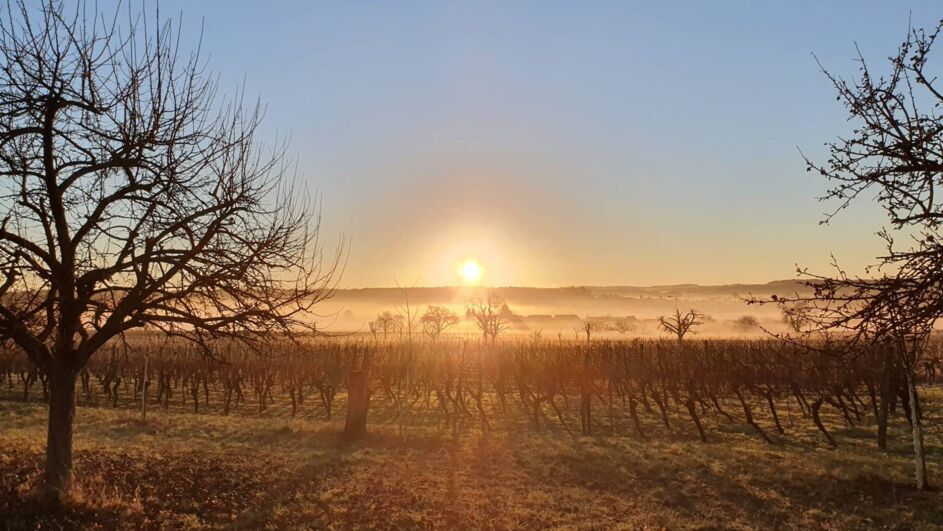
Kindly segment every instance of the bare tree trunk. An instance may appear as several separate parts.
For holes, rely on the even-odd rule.
[[[907,371],[907,380],[909,399],[911,406],[911,420],[915,458],[916,488],[919,490],[926,490],[928,486],[923,434],[920,422],[917,391],[912,369]]]
[[[52,367],[50,371],[50,393],[45,476],[47,484],[53,493],[60,496],[68,491],[71,485],[72,475],[72,453],[73,431],[75,411],[75,393],[76,375],[71,369],[60,367]]]

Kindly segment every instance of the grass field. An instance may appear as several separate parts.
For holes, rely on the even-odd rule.
[[[552,424],[539,432],[516,424],[496,424],[490,432],[472,424],[452,429],[426,421],[406,427],[375,415],[367,439],[348,445],[339,439],[343,418],[327,422],[310,418],[291,419],[275,412],[265,416],[201,414],[155,408],[143,424],[134,410],[84,406],[78,410],[75,443],[77,486],[75,498],[65,511],[47,511],[34,498],[41,475],[46,414],[43,404],[0,400],[0,513],[5,527],[168,528],[536,528],[918,528],[943,527],[943,501],[939,492],[913,490],[909,430],[902,418],[895,419],[889,452],[878,452],[873,441],[873,425],[844,426],[836,414],[827,419],[841,447],[830,450],[810,423],[787,417],[788,437],[766,444],[742,424],[709,418],[711,443],[700,443],[688,425],[676,422],[670,432],[646,416],[647,440],[625,434],[575,438]],[[931,486],[943,483],[943,389],[925,390],[926,424]]]

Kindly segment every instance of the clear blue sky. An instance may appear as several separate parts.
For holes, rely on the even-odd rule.
[[[811,56],[813,52],[832,70],[854,75],[855,43],[880,68],[904,37],[910,16],[916,26],[933,25],[943,14],[940,2],[306,2],[163,1],[162,16],[182,13],[188,34],[205,22],[204,45],[227,90],[244,80],[249,94],[258,94],[268,106],[266,133],[290,134],[304,179],[323,194],[324,227],[329,244],[338,232],[350,236],[352,248],[343,286],[391,285],[395,281],[433,285],[457,283],[455,264],[470,256],[484,264],[486,283],[526,285],[711,283],[752,282],[792,277],[795,263],[823,268],[832,252],[853,271],[882,250],[873,234],[884,221],[879,211],[865,205],[854,209],[826,228],[816,224],[827,207],[813,199],[824,187],[819,178],[806,174],[796,146],[821,159],[823,142],[849,129],[844,113]]]

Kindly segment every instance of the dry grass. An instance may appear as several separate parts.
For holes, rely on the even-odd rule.
[[[844,427],[835,416],[828,419],[842,447],[829,450],[808,422],[794,422],[789,437],[772,446],[761,441],[744,425],[711,419],[711,443],[698,443],[689,425],[677,421],[670,432],[658,427],[657,418],[646,418],[647,441],[627,435],[574,438],[553,425],[538,432],[507,423],[485,433],[477,424],[448,430],[424,422],[403,433],[398,424],[378,422],[364,441],[346,446],[337,437],[342,422],[274,417],[221,416],[154,410],[144,425],[131,410],[80,407],[76,431],[76,493],[65,511],[48,511],[32,497],[41,475],[45,414],[43,405],[0,401],[0,512],[6,527],[165,528],[547,528],[908,528],[943,528],[943,505],[938,492],[920,493],[911,488],[911,466],[907,425],[901,421],[893,426],[890,452],[876,451],[870,426]],[[931,483],[943,485],[943,438],[940,432],[943,391],[926,392],[927,423]]]

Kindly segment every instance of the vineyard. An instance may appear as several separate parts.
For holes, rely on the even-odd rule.
[[[448,338],[432,341],[329,339],[267,344],[259,352],[234,344],[218,344],[210,356],[185,343],[140,336],[105,348],[80,374],[76,393],[80,404],[124,409],[175,409],[215,415],[289,416],[328,419],[343,413],[352,372],[363,376],[369,389],[370,423],[392,423],[401,427],[433,424],[443,428],[476,427],[486,431],[503,427],[562,430],[573,434],[650,436],[653,429],[686,430],[703,442],[711,439],[704,420],[744,424],[759,438],[771,443],[797,425],[815,426],[824,444],[839,445],[821,418],[827,412],[853,427],[881,418],[882,409],[910,419],[911,406],[904,373],[890,353],[876,348],[838,356],[823,348],[809,349],[774,340],[712,340],[546,341],[509,338],[494,342]],[[7,400],[48,401],[47,378],[21,354],[9,348],[0,354],[0,377]],[[932,341],[923,360],[924,379],[932,383],[939,344]]]

